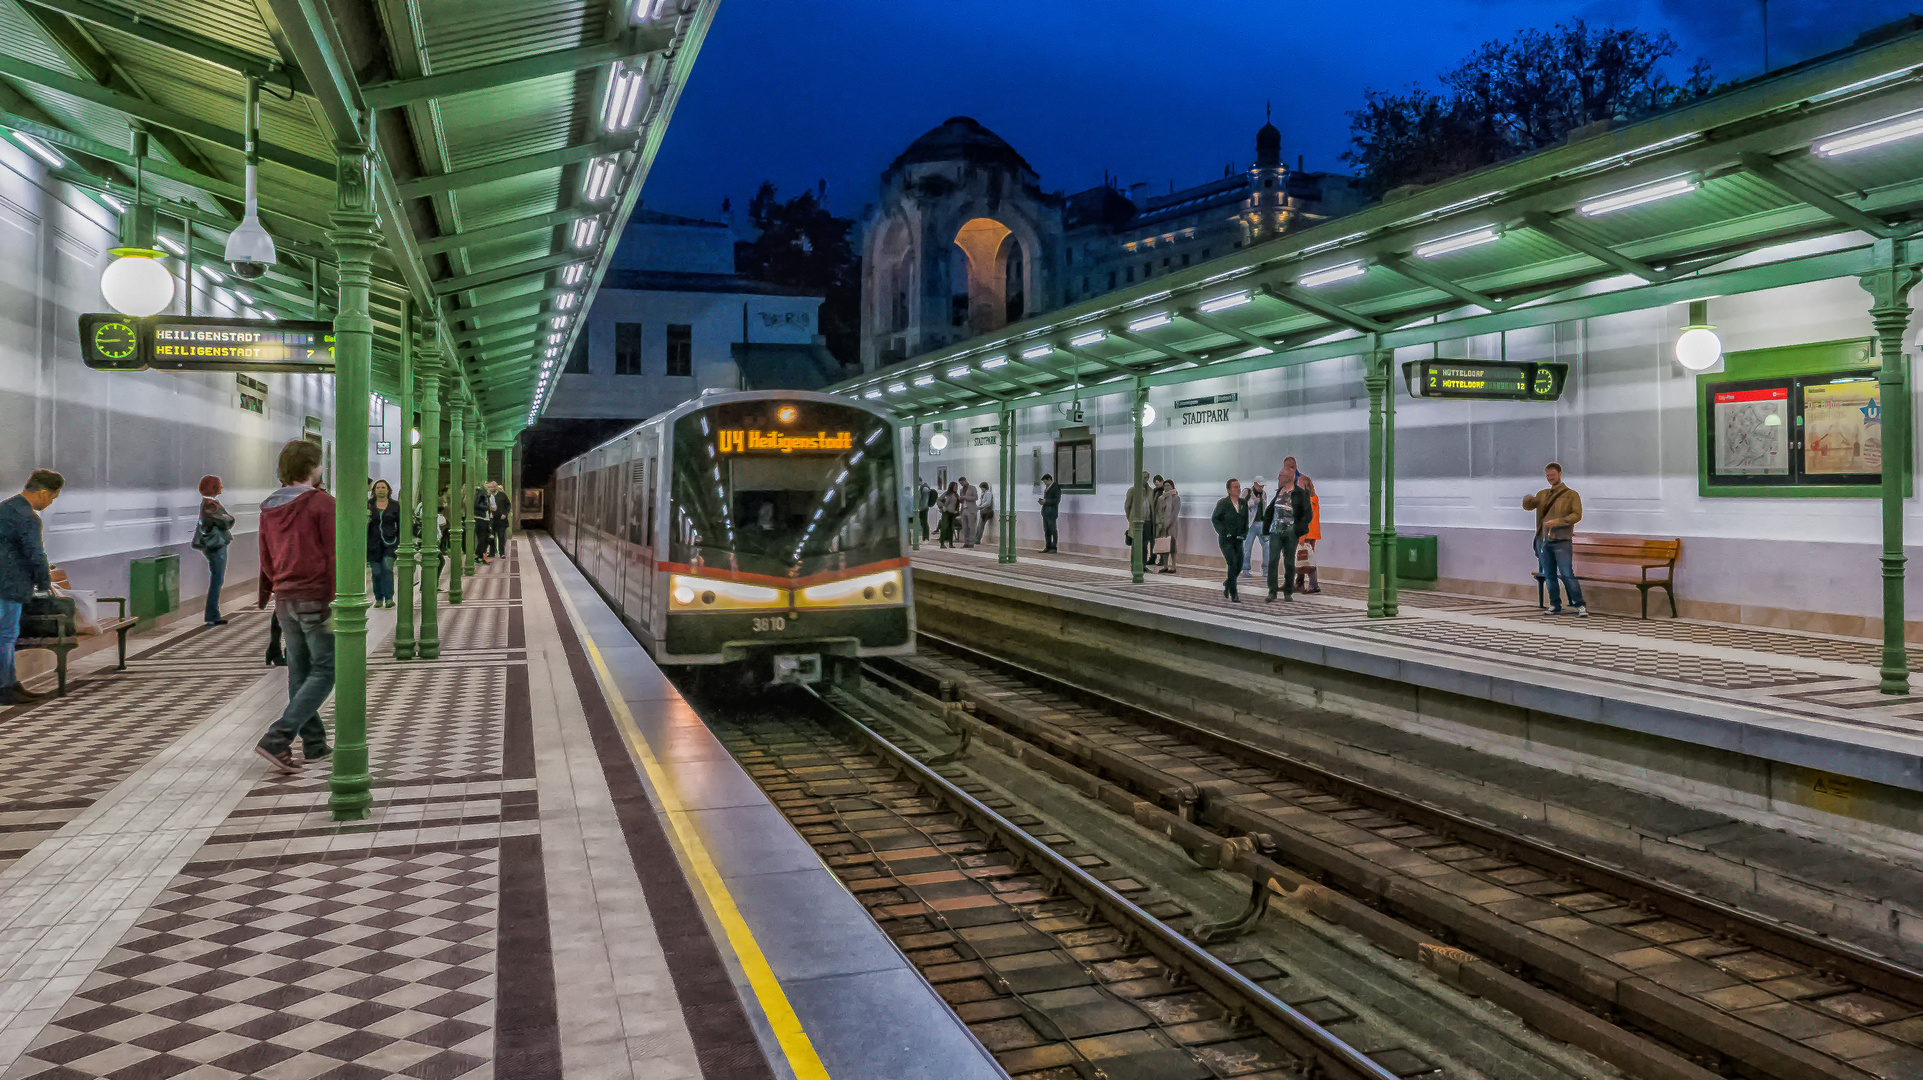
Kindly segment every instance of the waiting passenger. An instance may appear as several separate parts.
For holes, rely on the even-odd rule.
[[[283,633],[289,669],[289,702],[257,745],[256,752],[283,774],[299,774],[302,766],[292,753],[292,740],[300,736],[305,761],[326,759],[332,752],[318,711],[334,687],[334,640],[329,622],[330,604],[334,598],[335,500],[316,487],[321,465],[321,448],[305,440],[292,440],[283,447],[277,464],[281,487],[261,505],[259,606],[264,608],[270,595],[275,598],[275,618]]]
[[[490,480],[486,482],[487,516],[486,526],[492,551],[496,557],[505,557],[508,550],[509,501],[502,486],[498,481]]]
[[[1056,553],[1058,543],[1058,520],[1061,495],[1060,485],[1051,474],[1045,474],[1042,478],[1043,492],[1040,500],[1044,539],[1043,553]]]
[[[488,488],[484,486],[475,490],[472,515],[473,545],[477,563],[484,565],[489,563],[494,552],[494,538],[490,524],[491,508]]]
[[[1278,592],[1278,583],[1285,602],[1292,602],[1295,585],[1295,545],[1311,524],[1313,512],[1306,492],[1300,484],[1292,458],[1288,458],[1279,474],[1276,492],[1263,517],[1263,528],[1269,539],[1271,557],[1267,569],[1268,588],[1267,601],[1273,602]]]
[[[16,679],[15,654],[24,606],[36,590],[46,594],[52,591],[51,569],[45,553],[40,515],[58,496],[65,483],[61,474],[48,470],[34,470],[21,493],[0,503],[0,704],[14,705],[30,703],[46,696],[28,691]]]
[[[986,535],[989,527],[995,516],[994,502],[989,482],[982,482],[979,487],[979,498],[978,502],[980,521],[977,532],[977,540]],[[996,546],[999,550],[999,539]]]
[[[1523,501],[1523,509],[1536,511],[1535,541],[1540,573],[1547,586],[1551,615],[1563,615],[1562,586],[1566,588],[1573,613],[1579,617],[1587,617],[1586,607],[1573,568],[1573,528],[1583,518],[1580,495],[1563,483],[1561,464],[1552,461],[1545,466],[1545,478],[1550,486]]]
[[[395,607],[395,587],[394,574],[400,534],[398,503],[393,500],[390,483],[383,479],[375,482],[369,499],[366,556],[372,577],[374,607]]]
[[[209,583],[205,601],[204,620],[207,626],[225,625],[226,621],[219,610],[234,518],[217,499],[222,492],[222,484],[218,476],[208,475],[201,479],[197,489],[203,498],[198,521],[191,546],[205,555],[209,568]]]
[[[1303,474],[1298,483],[1308,494],[1311,518],[1308,530],[1298,542],[1296,554],[1296,591],[1311,594],[1320,594],[1318,569],[1316,563],[1315,550],[1321,534],[1321,520],[1318,496],[1312,479]]]
[[[959,518],[960,500],[957,482],[951,482],[941,497],[939,534],[940,546],[945,549],[953,547]]]
[[[1145,507],[1144,530],[1144,540],[1145,566],[1151,566],[1155,563],[1153,542],[1158,535],[1157,508],[1161,498],[1165,481],[1163,475],[1155,474],[1150,482],[1149,497]]]
[[[925,544],[930,538],[930,512],[937,500],[937,495],[925,478],[919,478],[915,504],[921,532],[921,539]]]
[[[1227,496],[1218,502],[1211,516],[1211,522],[1218,536],[1218,543],[1226,565],[1226,575],[1223,587],[1225,598],[1240,603],[1237,587],[1245,545],[1245,536],[1248,525],[1247,505],[1242,496],[1239,480],[1232,478],[1226,484]]]
[[[1162,574],[1173,574],[1177,572],[1172,564],[1177,551],[1177,528],[1180,516],[1181,499],[1174,480],[1170,477],[1163,482],[1162,496],[1157,500],[1156,541]]]
[[[1146,548],[1143,525],[1151,512],[1150,504],[1154,495],[1149,486],[1149,473],[1143,472],[1138,485],[1130,489],[1125,499],[1124,507],[1128,528],[1125,537],[1125,544],[1132,549],[1140,542]]]
[[[1259,544],[1264,551],[1265,565],[1268,558],[1268,537],[1259,524],[1260,518],[1267,508],[1268,499],[1263,480],[1260,476],[1252,481],[1251,489],[1246,498],[1249,527],[1246,542],[1242,576],[1249,577],[1254,570],[1255,564],[1253,554]]]
[[[963,548],[971,548],[977,545],[977,516],[979,500],[979,492],[964,476],[959,479],[959,497],[958,516]]]

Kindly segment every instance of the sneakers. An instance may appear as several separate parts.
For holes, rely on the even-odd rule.
[[[305,746],[303,753],[305,761],[312,762],[324,760],[330,757],[332,752],[331,745],[323,743],[317,747],[311,746]]]
[[[1574,605],[1573,614],[1579,618],[1588,618],[1588,613],[1585,605]]]
[[[296,775],[301,772],[302,766],[294,757],[290,746],[277,752],[258,744],[255,752],[264,759],[281,775]]]

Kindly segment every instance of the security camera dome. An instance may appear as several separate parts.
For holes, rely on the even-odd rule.
[[[273,239],[260,224],[251,206],[247,215],[228,237],[225,250],[225,260],[234,265],[235,272],[244,277],[258,277],[265,272],[265,267],[277,262],[276,248]],[[247,268],[249,264],[255,264],[251,273]]]

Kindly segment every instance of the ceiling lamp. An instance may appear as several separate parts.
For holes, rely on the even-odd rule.
[[[1891,120],[1878,122],[1828,137],[1815,143],[1813,150],[1818,156],[1834,156],[1872,147],[1923,134],[1923,111]]]
[[[1675,343],[1675,357],[1682,366],[1691,372],[1703,372],[1714,366],[1722,358],[1723,346],[1707,316],[1707,301],[1691,301],[1689,308],[1689,321]]]
[[[1610,194],[1582,203],[1578,208],[1580,213],[1586,216],[1595,216],[1681,194],[1695,190],[1698,185],[1696,179],[1690,176],[1682,176]]]
[[[948,438],[946,434],[941,432],[937,432],[931,435],[929,442],[931,449],[938,452],[945,449],[948,444]]]
[[[1301,286],[1310,288],[1362,276],[1367,270],[1362,262],[1353,262],[1305,274],[1297,281]]]
[[[108,264],[101,277],[102,296],[111,308],[123,314],[135,317],[146,317],[160,313],[172,302],[174,293],[173,275],[160,260],[165,252],[146,248],[118,247],[111,250],[114,260]]]
[[[1141,422],[1143,427],[1153,426],[1156,419],[1156,411],[1153,405],[1145,402],[1144,401],[1141,412]]]
[[[644,78],[642,73],[618,62],[612,69],[603,111],[604,128],[610,132],[626,130],[636,122],[644,95]]]
[[[587,170],[583,194],[587,202],[600,202],[610,194],[618,177],[618,166],[615,159],[610,157],[601,157],[591,162]]]
[[[1252,294],[1245,290],[1206,300],[1198,305],[1198,310],[1204,313],[1214,313],[1250,303],[1252,299]]]
[[[1156,328],[1170,324],[1172,320],[1171,316],[1166,313],[1158,313],[1141,318],[1127,325],[1130,332],[1138,332]]]
[[[1107,336],[1107,330],[1097,329],[1073,338],[1070,343],[1072,347],[1084,347],[1102,342]]]
[[[44,142],[34,136],[17,131],[11,133],[16,142],[23,148],[52,168],[63,168],[67,163],[64,158]]]
[[[1412,253],[1421,258],[1432,258],[1498,240],[1502,234],[1496,226],[1491,226],[1446,237],[1415,246]]]

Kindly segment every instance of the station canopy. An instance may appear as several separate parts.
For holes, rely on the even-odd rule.
[[[661,139],[719,0],[89,0],[0,0],[0,133],[47,163],[55,176],[118,212],[134,198],[136,165],[144,172],[147,201],[159,205],[159,243],[179,257],[190,243],[199,274],[264,318],[329,318],[337,285],[327,234],[335,204],[336,146],[364,139],[375,157],[373,203],[384,240],[373,283],[374,392],[397,397],[404,298],[418,314],[440,302],[440,322],[421,331],[440,340],[457,393],[480,411],[490,440],[505,440],[537,415],[544,392],[543,362],[568,355]],[[242,217],[249,82],[259,86],[259,218],[278,244],[279,262],[262,277],[243,282],[222,261],[226,234]],[[137,163],[130,149],[144,132],[148,154]]]
[[[1477,171],[1293,234],[1028,320],[831,387],[922,421],[1051,403],[1279,367],[1860,274],[1923,255],[1901,251],[1923,208],[1923,35],[1910,25],[1642,121],[1579,132],[1563,145]]]

